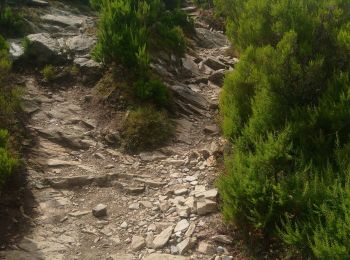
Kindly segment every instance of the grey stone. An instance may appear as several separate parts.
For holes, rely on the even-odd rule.
[[[98,204],[97,206],[92,209],[92,214],[96,217],[102,217],[107,215],[107,205],[103,204]]]
[[[110,255],[107,259],[108,260],[134,260],[134,256],[131,254],[112,254],[114,255]]]
[[[91,176],[85,175],[80,175],[82,176],[77,176],[57,177],[45,178],[45,183],[49,184],[51,187],[61,189],[67,189],[75,187],[83,186],[91,184],[94,180],[95,179]]]
[[[191,259],[189,257],[181,256],[177,256],[168,254],[156,253],[152,253],[144,258],[144,260],[187,260]]]
[[[204,109],[206,110],[208,106],[208,101],[203,97],[199,94],[190,89],[189,87],[181,85],[172,85],[174,86],[170,86],[170,88],[174,94],[180,101],[185,102],[185,104],[191,104],[191,105],[200,109]],[[178,102],[177,100],[177,104],[182,105]]]
[[[198,201],[197,202],[197,208],[196,206],[197,214],[200,215],[204,215],[212,213],[219,211],[218,210],[216,202],[215,202],[211,200],[206,199],[202,199]]]
[[[30,55],[31,61],[34,61],[34,58],[37,63],[46,63],[50,62],[50,63],[62,61],[63,56],[61,54],[61,48],[57,40],[53,38],[47,33],[40,33],[36,34],[31,34],[26,37],[28,39],[29,43],[28,50],[28,54]]]
[[[223,47],[227,45],[228,45],[228,41],[226,37],[222,33],[215,31],[211,31],[207,29],[203,28],[196,28],[196,32],[197,42],[200,47],[207,48],[216,48]]]
[[[184,58],[182,58],[182,65],[184,69],[187,76],[196,75],[200,75],[200,72],[198,66],[194,61],[194,57],[191,56],[186,54]]]
[[[218,70],[211,74],[208,79],[210,80],[208,81],[210,81],[216,85],[220,87],[223,85],[225,76],[225,69],[220,69],[222,70]]]
[[[228,67],[223,63],[217,59],[213,57],[209,57],[207,58],[202,62],[206,65],[212,69],[216,71],[219,70],[223,69],[227,69]]]
[[[216,235],[211,238],[214,241],[225,244],[232,244],[233,239],[232,238],[232,237],[225,235]]]
[[[146,243],[144,238],[140,236],[133,236],[132,238],[131,247],[133,251],[138,251],[145,247]]]
[[[74,27],[78,28],[78,27],[82,26],[85,19],[77,16],[67,15],[51,14],[47,14],[41,17],[41,19],[45,21],[56,25],[63,26],[67,26]]]
[[[49,2],[41,0],[30,0],[26,3],[29,3],[27,4],[31,6],[35,6],[44,7],[49,6]]]
[[[90,51],[96,43],[96,39],[95,38],[83,35],[78,35],[67,39],[66,41],[66,45],[68,49],[76,55],[77,54],[86,54],[90,52]]]
[[[183,219],[179,221],[176,225],[174,229],[175,234],[177,232],[182,232],[188,229],[189,225],[190,225],[188,221],[185,219]]]
[[[204,131],[203,129],[204,133],[209,134],[218,134],[220,130],[220,128],[216,125],[207,125],[206,127],[205,125]]]
[[[188,193],[188,189],[184,188],[180,188],[182,189],[178,189],[174,191],[174,195],[178,195],[176,196],[180,195],[183,195],[187,193]]]
[[[210,255],[215,254],[215,250],[216,252],[214,245],[209,244],[205,242],[201,241],[202,242],[199,242],[198,246],[197,251],[203,254]]]
[[[174,228],[172,227],[174,226],[170,226],[162,231],[161,233],[157,235],[153,241],[153,246],[155,249],[159,249],[164,247],[170,238]]]
[[[187,238],[185,239],[179,243],[177,245],[178,250],[180,255],[182,255],[188,251],[191,247],[191,239],[189,238]]]

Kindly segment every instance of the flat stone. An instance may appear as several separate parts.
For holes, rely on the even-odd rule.
[[[155,249],[159,249],[164,247],[167,243],[170,238],[174,228],[172,227],[174,226],[170,226],[162,231],[161,233],[157,235],[153,241],[153,245]]]
[[[187,76],[196,75],[200,75],[199,67],[198,66],[194,61],[194,57],[191,56],[186,54],[184,58],[182,58],[182,65],[185,71],[186,73],[187,71]]]
[[[223,47],[228,45],[228,41],[226,37],[226,36],[219,32],[213,30],[209,30],[204,28],[196,28],[196,37],[198,38],[197,42],[200,47],[207,48],[218,48]]]
[[[195,197],[198,198],[205,198],[211,200],[215,200],[217,198],[218,194],[218,190],[216,189],[209,189],[211,190],[199,191],[199,189],[196,193],[195,191]]]
[[[209,57],[207,58],[202,62],[206,65],[214,70],[226,69],[228,68],[225,64],[213,57]]]
[[[152,187],[159,187],[163,186],[167,184],[166,182],[149,179],[135,178],[134,179],[134,180],[139,182],[143,183]]]
[[[232,238],[232,237],[225,235],[216,235],[211,238],[211,239],[216,242],[226,244],[232,244],[233,239]]]
[[[148,208],[152,208],[153,206],[152,202],[148,201],[140,201],[140,203],[143,207]]]
[[[82,175],[80,176],[76,176],[58,177],[46,178],[45,177],[44,182],[51,186],[51,187],[59,189],[67,189],[75,187],[80,187],[91,184],[94,180],[95,179],[91,176],[86,175]]]
[[[133,203],[129,205],[129,209],[135,210],[139,209],[140,204],[138,203]]]
[[[144,238],[140,236],[133,236],[132,238],[131,247],[133,251],[138,251],[145,247],[146,245],[146,243]]]
[[[176,210],[178,214],[181,218],[186,218],[190,215],[191,211],[191,209],[190,208],[186,206],[176,205]]]
[[[195,213],[196,209],[195,204],[195,200],[193,196],[192,196],[190,197],[189,197],[185,200],[184,205],[185,205],[190,208],[191,212],[191,213]]]
[[[186,219],[183,219],[179,221],[175,227],[174,230],[175,234],[177,232],[182,232],[186,230],[188,229],[186,228],[188,228],[190,224],[189,223]]]
[[[141,160],[144,161],[148,162],[160,160],[167,158],[164,154],[157,152],[142,152],[144,153],[140,153],[140,155],[139,155]]]
[[[31,57],[29,58],[33,61],[35,59],[37,63],[43,64],[41,63],[46,63],[50,61],[53,62],[62,60],[61,52],[61,48],[57,40],[53,38],[47,33],[40,33],[36,34],[31,34],[25,37],[29,40],[29,48],[28,50]]]
[[[108,260],[134,260],[134,256],[131,254],[112,254],[114,255],[110,255],[107,259]]]
[[[196,225],[195,223],[191,223],[184,236],[185,237],[191,237],[193,234],[195,230],[196,226]]]
[[[74,161],[68,161],[56,159],[48,159],[46,162],[47,166],[54,167],[60,167],[71,166],[75,166],[79,165],[79,163]]]
[[[203,254],[210,255],[215,254],[215,250],[216,251],[214,246],[206,242],[202,241],[200,242],[199,242],[198,246],[197,251]]]
[[[203,196],[202,194],[204,194],[206,190],[205,186],[203,185],[196,185],[194,191],[194,196],[197,198]]]
[[[212,213],[219,211],[218,210],[216,202],[215,202],[211,200],[206,199],[202,199],[198,201],[197,202],[197,208],[196,206],[197,214],[200,215],[204,215]]]
[[[179,100],[177,101],[181,101],[188,105],[189,104],[200,109],[204,109],[206,110],[208,106],[208,101],[201,95],[195,92],[188,87],[187,86],[179,85],[173,85],[169,87],[174,94],[175,98],[176,96]]]
[[[156,253],[152,253],[144,258],[144,260],[187,260],[191,259],[189,257],[181,256],[177,256],[168,254]]]
[[[49,5],[49,2],[41,0],[31,0],[27,2],[29,4],[27,5],[34,6],[44,7]]]
[[[78,217],[89,214],[91,212],[89,211],[76,211],[74,212],[68,213],[69,216]]]
[[[188,189],[184,188],[180,188],[182,189],[178,189],[174,191],[174,194],[178,196],[180,195],[184,195],[184,194],[188,193]]]
[[[189,238],[187,238],[185,239],[179,243],[177,245],[178,251],[180,255],[182,255],[188,251],[191,247],[191,239]]]
[[[121,228],[126,229],[128,226],[127,222],[124,221],[120,226]]]
[[[210,134],[215,134],[219,133],[220,129],[217,125],[209,125],[205,126],[203,130],[205,132],[203,133]]]
[[[66,45],[70,51],[71,51],[74,53],[88,53],[93,47],[96,43],[96,39],[95,38],[83,35],[78,35],[67,39],[66,41]]]
[[[58,25],[63,26],[69,26],[78,28],[79,27],[83,25],[84,19],[80,17],[76,16],[66,15],[57,15],[47,14],[43,16],[42,15],[41,19],[47,22]]]
[[[220,69],[222,70],[218,70],[211,74],[208,79],[210,80],[208,81],[210,81],[216,85],[220,87],[222,86],[224,82],[225,74],[226,70],[224,69]]]
[[[103,204],[98,204],[97,206],[92,209],[92,214],[96,217],[102,217],[107,215],[107,205]]]

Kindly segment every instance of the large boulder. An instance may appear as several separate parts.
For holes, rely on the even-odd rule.
[[[182,60],[183,71],[185,75],[185,76],[189,76],[189,77],[194,75],[196,76],[200,75],[199,67],[198,66],[194,61],[194,57],[191,56],[186,54],[184,58],[180,59]]]
[[[24,55],[28,56],[31,62],[41,63],[41,64],[58,62],[63,60],[63,56],[61,47],[58,41],[47,33],[40,33],[36,34],[31,34],[26,37],[28,42],[25,51]]]
[[[182,85],[178,84],[179,85],[174,85],[170,86],[170,88],[173,92],[174,96],[178,98],[178,101],[182,101],[185,105],[190,105],[197,108],[204,110],[206,110],[208,106],[208,101],[200,95],[192,90],[187,86]]]
[[[84,35],[79,35],[68,38],[66,41],[66,46],[69,51],[76,55],[77,54],[86,54],[90,52],[93,47],[96,43],[96,38]]]
[[[70,15],[56,14],[47,14],[41,17],[41,19],[45,22],[65,27],[72,27],[77,28],[81,27],[84,23],[86,19],[85,17],[74,16]]]
[[[228,45],[228,41],[225,35],[221,33],[216,31],[212,31],[204,28],[196,28],[196,40],[199,46],[205,48],[218,48],[223,47]]]

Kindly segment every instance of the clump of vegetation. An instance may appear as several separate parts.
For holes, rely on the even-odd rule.
[[[234,144],[234,153],[226,158],[227,172],[220,179],[218,184],[223,201],[223,212],[227,220],[263,234],[265,238],[278,238],[297,252],[301,252],[304,256],[330,259],[345,258],[350,254],[350,158],[350,23],[350,13],[349,2],[345,0],[328,1],[324,0],[293,1],[285,0],[256,0],[242,1],[216,0],[219,10],[227,16],[228,20],[227,32],[235,47],[242,52],[241,59],[235,70],[226,77],[221,99],[221,109],[224,133]]]
[[[23,25],[23,19],[19,13],[15,11],[14,11],[9,7],[2,7],[2,9],[0,5],[0,34],[10,36],[15,36],[19,35],[22,31]]]
[[[55,77],[57,73],[55,67],[52,65],[46,65],[41,71],[42,74],[45,80],[49,82],[53,80],[54,80]]]
[[[7,178],[10,176],[14,169],[18,164],[18,162],[16,158],[10,153],[9,148],[8,139],[9,141],[9,135],[7,131],[5,130],[0,129],[0,189],[4,184]]]
[[[134,86],[136,95],[141,101],[150,101],[152,102],[159,107],[164,107],[168,105],[169,103],[169,92],[167,88],[160,80],[156,79],[152,79],[147,81],[140,80],[136,82]]]
[[[10,87],[9,75],[11,68],[11,63],[9,59],[9,48],[4,38],[0,34],[0,188],[2,187],[8,177],[12,172],[14,168],[17,164],[17,161],[10,151],[9,146],[9,137],[8,130],[13,123],[16,113],[19,109],[19,100],[18,91]]]
[[[165,143],[172,135],[173,131],[173,127],[171,122],[164,111],[159,111],[155,109],[150,106],[145,106],[132,111],[128,115],[124,123],[121,133],[125,149],[132,152],[140,150],[147,150],[155,148]]]

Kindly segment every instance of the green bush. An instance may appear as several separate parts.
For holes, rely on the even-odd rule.
[[[1,130],[0,128],[0,189],[4,184],[6,180],[10,175],[13,171],[15,166],[17,165],[17,161],[10,153],[8,149],[8,140],[9,136],[7,131],[5,130]]]
[[[4,185],[5,181],[12,172],[17,163],[17,161],[14,156],[10,153],[8,144],[9,136],[8,131],[2,129],[5,128],[9,128],[13,123],[14,117],[16,113],[19,108],[19,100],[18,91],[8,86],[9,82],[10,82],[9,75],[11,68],[11,63],[9,59],[9,48],[4,38],[0,34],[0,188]]]
[[[57,73],[55,67],[51,65],[46,65],[41,71],[42,76],[43,74],[44,79],[48,81],[52,81],[55,77]]]
[[[337,258],[341,259],[350,254],[350,234],[349,230],[350,202],[349,184],[350,170],[350,40],[350,13],[349,2],[345,0],[329,1],[325,0],[294,1],[284,0],[239,0],[233,1],[216,0],[219,10],[228,16],[228,35],[235,46],[242,51],[241,58],[234,71],[226,77],[220,103],[224,133],[234,144],[234,153],[226,158],[226,173],[219,179],[218,184],[223,201],[223,212],[227,220],[258,231],[271,238],[279,237],[285,244],[310,257],[333,259]]]
[[[165,143],[172,135],[173,131],[173,127],[165,112],[158,111],[151,107],[146,106],[135,110],[130,112],[124,123],[123,130],[122,128],[121,136],[123,140],[123,145],[126,150],[134,152],[134,151],[147,150],[155,148]]]
[[[154,80],[144,81],[140,80],[135,83],[135,91],[136,95],[140,100],[145,101],[150,101],[154,103],[159,107],[163,107],[167,105],[169,101],[169,92],[165,85],[160,81],[158,80]]]
[[[17,12],[13,11],[10,7],[7,7],[3,9],[5,10],[0,11],[0,34],[11,36],[15,36],[21,33],[22,32],[23,24],[23,19]]]
[[[164,46],[165,49],[169,49],[179,54],[181,54],[185,52],[186,48],[186,39],[183,31],[181,27],[177,26],[176,26],[171,29],[169,29],[169,27],[161,25],[160,23],[157,28],[157,32],[160,37],[158,41],[159,46]]]

